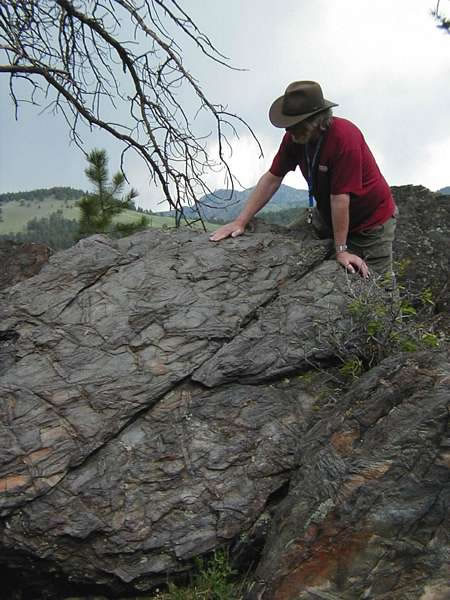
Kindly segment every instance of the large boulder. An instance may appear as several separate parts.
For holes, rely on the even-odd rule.
[[[219,245],[208,242],[205,235],[187,232],[170,233],[149,231],[116,242],[102,236],[94,236],[52,257],[47,267],[37,276],[7,290],[2,294],[0,330],[4,349],[0,366],[1,421],[0,430],[0,540],[9,563],[25,572],[34,561],[40,561],[40,570],[57,571],[80,582],[108,584],[111,589],[124,584],[146,589],[166,577],[166,572],[188,569],[190,559],[236,537],[257,519],[270,495],[286,482],[293,467],[297,441],[310,411],[311,397],[299,390],[276,390],[269,382],[256,388],[243,383],[301,369],[300,346],[310,360],[317,351],[311,327],[320,305],[344,302],[343,292],[330,293],[330,280],[347,283],[334,261],[322,262],[328,248],[323,242],[307,247],[289,236],[255,234]],[[276,303],[285,296],[293,306],[292,353],[270,370],[265,355],[255,362],[253,348],[241,349],[242,361],[253,364],[248,377],[226,376],[228,383],[207,391],[202,385],[203,377],[210,388],[211,362],[219,351],[221,360],[234,362],[236,349],[231,342],[264,321],[275,331],[282,318]],[[295,292],[313,276],[303,310]],[[285,326],[278,336],[278,345],[288,332]],[[275,302],[276,311],[262,315]],[[266,369],[265,376],[253,374]]]

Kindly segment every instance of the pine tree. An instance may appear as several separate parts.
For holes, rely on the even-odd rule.
[[[125,210],[135,208],[133,199],[139,194],[132,188],[128,194],[120,199],[116,197],[122,193],[126,180],[122,172],[117,172],[112,178],[111,184],[108,180],[108,160],[105,150],[94,149],[87,155],[88,166],[85,171],[86,175],[95,188],[95,192],[86,194],[79,202],[81,214],[79,224],[79,238],[97,233],[128,234],[144,228],[148,225],[148,219],[143,217],[134,223],[112,225],[113,218]]]

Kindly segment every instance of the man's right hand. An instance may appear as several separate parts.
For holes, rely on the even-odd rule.
[[[284,177],[279,177],[274,175],[268,170],[259,180],[257,184],[251,193],[244,208],[237,218],[232,222],[221,227],[210,236],[209,241],[216,242],[228,237],[236,237],[244,233],[245,227],[251,220],[257,212],[263,208],[279,188]]]
[[[217,230],[210,236],[209,240],[217,242],[228,237],[236,237],[244,233],[245,227],[241,224],[236,221],[232,222],[224,225]]]

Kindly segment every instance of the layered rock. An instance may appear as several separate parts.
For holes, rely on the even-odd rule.
[[[262,514],[271,513],[290,482],[290,493],[280,506],[249,598],[340,597],[341,590],[350,599],[352,581],[365,597],[379,588],[362,583],[390,572],[393,591],[396,584],[381,550],[405,537],[405,556],[411,558],[412,593],[419,599],[429,583],[439,590],[445,546],[437,522],[442,516],[443,478],[446,455],[441,449],[448,369],[444,355],[393,358],[368,375],[338,404],[332,389],[312,390],[302,374],[318,366],[325,368],[337,361],[329,333],[346,331],[348,300],[371,283],[345,274],[329,255],[328,243],[300,241],[295,233],[265,229],[215,245],[200,233],[148,231],[117,241],[97,235],[53,256],[41,273],[0,293],[0,565],[10,573],[18,573],[36,596],[43,585],[49,598],[64,598],[62,588],[49,589],[55,580],[96,587],[110,597],[149,590],[171,576],[191,570],[193,558],[227,544],[240,556],[242,539],[256,530]],[[403,530],[411,526],[422,547],[420,553]],[[354,547],[342,564],[332,557]],[[373,556],[384,569],[375,570]]]
[[[334,262],[320,264],[328,249],[322,242],[307,249],[292,238],[258,233],[234,242],[213,246],[204,235],[182,232],[172,234],[152,231],[114,242],[98,235],[54,256],[45,270],[35,277],[3,292],[1,327],[3,339],[9,339],[1,370],[0,503],[2,514],[2,544],[9,553],[19,549],[29,557],[48,561],[55,568],[81,581],[149,587],[169,570],[187,569],[187,560],[229,540],[256,520],[270,495],[286,481],[293,466],[298,433],[312,401],[308,395],[299,406],[300,392],[278,392],[268,385],[256,388],[238,383],[206,392],[201,385],[189,383],[189,378],[241,333],[260,321],[259,311],[279,297],[286,286],[317,268],[324,280],[324,268],[335,279],[340,274]],[[230,345],[228,355],[234,360],[235,349]],[[291,359],[290,371],[298,367]]]
[[[254,580],[246,596],[246,600],[305,600],[313,598],[326,598],[330,600],[350,600],[360,598],[400,600],[406,598],[442,600],[450,595],[447,573],[449,550],[448,542],[450,489],[448,476],[449,460],[448,417],[450,380],[450,362],[447,354],[400,355],[385,361],[360,379],[336,408],[302,437],[300,464],[292,481],[289,495],[279,508]]]
[[[312,398],[300,391],[237,385],[228,386],[216,392],[208,392],[185,383],[163,397],[154,408],[141,415],[77,468],[70,471],[52,491],[23,506],[5,519],[2,541],[6,549],[24,549],[34,557],[49,559],[75,581],[105,583],[120,589],[120,582],[132,583],[138,589],[146,589],[165,579],[166,573],[187,567],[185,561],[230,541],[248,528],[263,510],[268,499],[286,480],[294,466],[298,441],[312,405]]]
[[[448,314],[450,307],[450,288],[449,283],[450,261],[450,197],[429,191],[426,187],[409,185],[405,186],[393,187],[392,191],[399,209],[397,233],[394,245],[394,253],[397,269],[400,273],[403,284],[409,288],[413,293],[419,293],[428,287],[433,295],[433,299],[439,312]]]

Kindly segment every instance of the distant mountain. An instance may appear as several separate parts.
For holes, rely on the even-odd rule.
[[[199,201],[200,208],[203,218],[208,221],[225,221],[232,220],[240,213],[254,187],[241,191],[234,191],[231,196],[231,191],[226,189],[220,189],[211,194],[204,195]],[[274,212],[294,208],[300,208],[308,206],[308,191],[296,189],[282,184],[277,192],[269,203],[262,209],[261,213]],[[189,207],[185,207],[184,210],[186,217],[191,218],[197,216],[196,209]],[[173,216],[174,211],[166,211],[155,214],[163,216]]]
[[[437,193],[439,193],[443,195],[450,195],[450,186],[447,186],[442,188],[438,190],[437,189]]]

